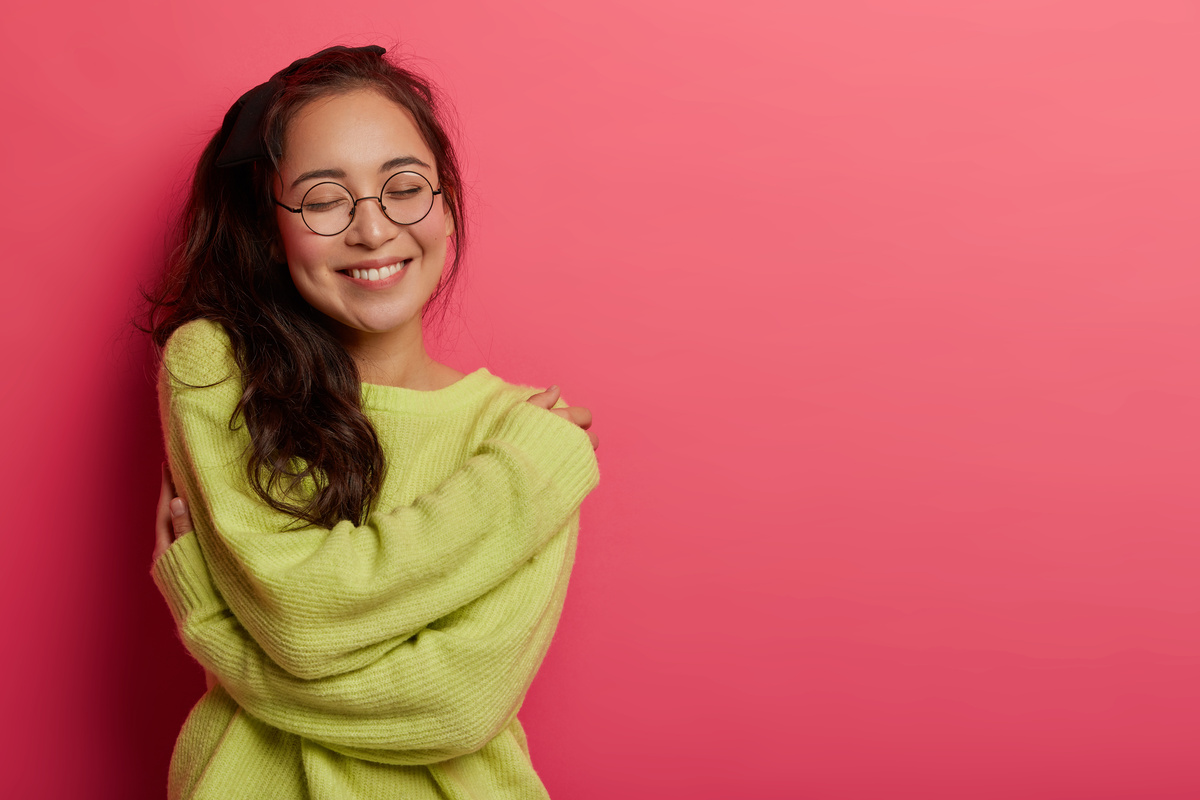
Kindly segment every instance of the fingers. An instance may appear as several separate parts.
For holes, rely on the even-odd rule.
[[[160,493],[156,517],[154,559],[169,548],[174,540],[192,531],[192,524],[185,500],[177,495],[167,465],[163,463]]]
[[[169,502],[175,493],[171,481],[167,465],[164,463],[161,470],[161,480],[160,495],[158,503],[158,519],[159,525],[170,518]]]
[[[192,532],[193,528],[186,502],[183,498],[175,497],[170,502],[170,510],[174,535],[176,539],[188,533]]]
[[[590,411],[585,407],[573,407],[553,408],[549,410],[585,430],[589,429],[592,424],[592,416]]]
[[[548,389],[529,398],[529,402],[560,415],[582,428],[586,429],[591,426],[592,418],[590,411],[583,407],[573,406],[575,407],[552,408],[561,398],[561,389],[555,384]]]
[[[553,385],[543,392],[536,394],[529,398],[528,402],[548,410],[558,401],[561,395],[561,390],[557,385]]]
[[[553,408],[554,404],[558,402],[562,392],[556,384],[548,389],[529,398],[529,402],[558,415],[587,432],[589,439],[594,450],[598,449],[599,443],[598,436],[589,430],[594,422],[590,410],[584,407],[576,406]]]
[[[193,529],[189,511],[187,507],[186,500],[179,496],[171,478],[168,466],[163,464],[163,486],[160,494],[159,509],[160,519],[163,513],[163,503],[167,504],[167,514],[170,519],[171,528],[176,539],[192,531]]]
[[[169,548],[173,540],[172,533],[170,504],[174,494],[167,466],[164,462],[162,466],[160,496],[157,509],[155,528],[155,542],[152,555],[152,563],[157,561],[160,556]]]
[[[162,470],[160,495],[157,509],[155,531],[155,545],[156,551],[165,549],[171,543],[171,516],[170,503],[174,495],[174,491],[171,483],[167,465],[163,463]]]

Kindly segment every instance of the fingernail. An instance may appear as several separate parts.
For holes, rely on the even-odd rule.
[[[552,385],[545,391],[549,392],[553,392],[559,388],[557,384],[553,385]]]
[[[170,510],[173,517],[178,517],[184,515],[184,506],[183,501],[179,498],[173,498],[170,502]]]

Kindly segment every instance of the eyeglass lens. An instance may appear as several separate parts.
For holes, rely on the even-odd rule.
[[[379,200],[384,214],[396,224],[409,225],[420,221],[428,214],[432,207],[434,196],[431,184],[422,175],[412,172],[400,172],[390,177],[385,183],[379,197],[368,196],[355,201],[347,189],[339,184],[331,182],[318,183],[310,188],[302,199],[301,212],[304,223],[314,232],[324,235],[334,235],[346,229],[352,221],[357,203]]]

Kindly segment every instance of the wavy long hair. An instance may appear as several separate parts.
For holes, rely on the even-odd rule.
[[[419,132],[432,153],[454,226],[452,260],[422,313],[425,320],[442,308],[459,275],[467,232],[460,165],[447,130],[446,107],[434,85],[416,73],[368,50],[335,50],[312,60],[285,77],[282,91],[266,111],[262,130],[268,159],[230,167],[215,166],[225,139],[219,131],[202,151],[159,286],[145,295],[148,305],[144,326],[160,355],[174,330],[199,317],[219,322],[230,335],[244,390],[229,422],[232,429],[244,421],[250,437],[246,468],[251,487],[266,504],[303,522],[330,528],[342,519],[362,524],[380,490],[387,465],[379,439],[361,406],[361,378],[352,358],[294,287],[281,255],[270,184],[282,157],[287,127],[299,110],[316,99],[361,89],[374,89],[410,112]]]

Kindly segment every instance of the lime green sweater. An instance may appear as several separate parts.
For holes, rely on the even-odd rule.
[[[172,473],[190,503],[196,533],[180,537],[154,565],[153,576],[171,608],[186,647],[220,681],[192,710],[178,738],[170,770],[170,798],[309,798],[316,800],[343,798],[545,798],[545,791],[531,764],[516,713],[548,647],[560,613],[573,559],[581,501],[598,481],[597,464],[586,433],[560,417],[526,402],[536,390],[510,385],[481,368],[443,390],[427,392],[364,384],[362,402],[387,454],[388,470],[376,508],[365,524],[284,531],[294,520],[267,507],[249,488],[243,463],[248,434],[229,420],[242,388],[227,335],[215,322],[197,321],[179,328],[166,347],[160,382],[160,407]]]

